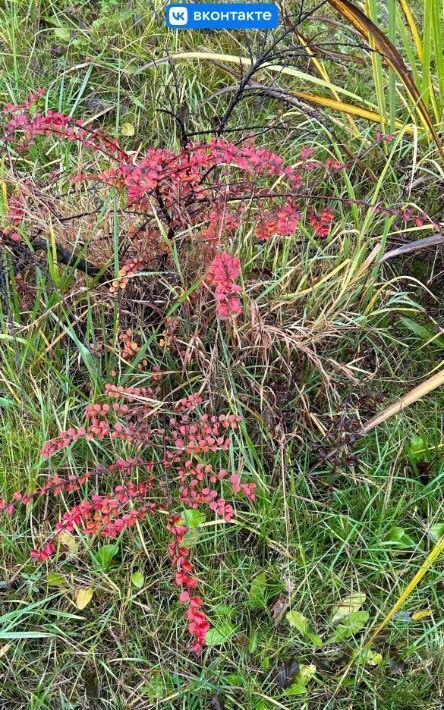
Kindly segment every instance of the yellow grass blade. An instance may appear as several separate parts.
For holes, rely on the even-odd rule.
[[[309,55],[313,64],[322,78],[331,84],[331,81],[324,63],[321,59],[317,59],[315,53],[302,35],[295,31],[295,33],[302,45]],[[347,119],[351,129],[355,135],[361,137],[361,134],[351,115],[344,111],[342,112],[347,113]],[[332,87],[331,92],[336,101],[340,102],[339,93]]]
[[[421,399],[438,387],[444,384],[444,369],[437,373],[413,389],[404,396],[368,421],[362,428],[362,434],[366,434],[374,428],[388,419],[402,411],[411,404]]]
[[[437,560],[444,550],[444,537],[443,535],[429,554],[424,562],[411,581],[382,621],[377,627],[365,645],[367,648],[385,627],[405,602],[425,575],[428,570],[435,562]]]
[[[423,47],[420,35],[408,2],[405,0],[399,0],[400,4],[414,41],[417,51],[419,60],[422,64],[423,58]]]
[[[350,104],[337,100],[304,92],[294,92],[292,95],[313,104],[321,106],[325,108],[330,108],[345,113],[351,114],[370,121],[380,123],[382,118],[378,112],[372,111],[353,104]],[[406,126],[405,131],[410,134],[413,134],[415,130],[414,126]],[[396,123],[396,128],[400,129],[405,126],[398,120]]]
[[[444,150],[431,117],[409,70],[399,52],[393,44],[371,19],[366,16],[361,10],[348,0],[328,0],[331,5],[368,41],[372,43],[376,50],[381,54],[403,83],[411,97],[425,126],[429,129],[441,155],[444,159]]]
[[[202,51],[191,51],[175,53],[151,62],[140,68],[133,75],[137,75],[149,68],[153,68],[169,61],[196,59],[210,61],[225,62],[237,64],[239,68],[250,67],[254,60],[240,55],[235,55]],[[376,108],[375,104],[363,99],[358,95],[330,82],[290,66],[285,66],[273,64],[266,64],[261,67],[261,72],[265,70],[282,74],[289,75],[307,82],[344,95],[361,102],[368,106],[372,109]]]

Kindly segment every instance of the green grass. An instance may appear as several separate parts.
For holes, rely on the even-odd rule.
[[[243,416],[228,463],[252,474],[260,492],[255,506],[237,506],[234,524],[209,519],[192,531],[193,554],[210,620],[223,637],[198,660],[191,654],[166,552],[168,534],[154,517],[118,541],[118,552],[104,572],[96,560],[101,541],[80,537],[74,549],[37,568],[27,559],[68,501],[37,505],[25,514],[0,521],[0,700],[5,708],[208,708],[216,696],[229,708],[439,708],[442,703],[442,564],[433,567],[397,617],[380,634],[371,649],[381,655],[376,666],[364,661],[364,644],[425,559],[444,523],[442,441],[443,393],[439,390],[355,443],[353,460],[340,459],[334,467],[324,457],[342,437],[423,379],[442,361],[441,345],[431,343],[411,320],[435,334],[442,322],[440,260],[413,258],[360,269],[377,243],[383,249],[398,237],[391,219],[341,202],[344,198],[392,204],[405,200],[433,213],[439,208],[441,167],[434,148],[406,139],[364,154],[374,129],[360,123],[361,138],[349,135],[342,125],[291,111],[284,134],[277,126],[260,139],[291,162],[305,144],[345,161],[344,145],[369,163],[376,181],[356,167],[324,187],[340,199],[331,239],[322,242],[305,233],[258,249],[247,228],[240,230],[232,246],[242,260],[246,291],[245,316],[235,334],[221,324],[204,330],[198,319],[192,320],[180,294],[192,285],[186,268],[162,286],[167,307],[178,318],[180,336],[188,345],[197,336],[202,357],[184,369],[179,357],[160,343],[163,327],[150,320],[142,305],[123,300],[118,308],[98,285],[86,284],[48,258],[29,294],[28,313],[24,313],[13,277],[0,311],[0,492],[34,485],[57,465],[78,473],[123,451],[117,446],[78,445],[49,464],[37,453],[44,441],[82,418],[82,406],[99,395],[114,369],[121,383],[148,381],[153,365],[169,372],[168,387],[183,395],[204,385],[213,404]],[[134,70],[169,50],[202,48],[234,54],[244,50],[239,37],[220,32],[200,39],[189,34],[168,35],[147,4],[87,3],[5,2],[0,23],[0,101],[22,100],[30,88],[49,86],[48,105],[90,118],[118,136],[124,123],[134,123],[135,138],[125,139],[129,148],[150,144],[178,147],[175,121],[158,109],[177,105],[172,72],[167,65],[134,75]],[[194,131],[208,130],[227,105],[225,95],[202,103],[227,83],[227,75],[212,65],[177,64],[181,95]],[[354,636],[330,643],[332,611],[341,600],[358,593],[367,595],[362,605],[369,617]],[[233,127],[279,122],[287,111],[278,101],[247,99],[231,119]],[[142,372],[120,359],[116,328],[134,324],[148,366]],[[288,696],[279,684],[283,663],[317,666],[304,695]],[[32,170],[76,166],[79,155],[75,150],[34,150]],[[323,642],[319,649],[285,619],[291,609],[304,615]],[[85,610],[73,603],[77,589],[91,587],[95,594]],[[349,91],[369,84],[364,70],[349,77]],[[405,198],[399,198],[407,184],[423,177],[428,181]],[[90,353],[87,345],[101,340],[108,345],[102,358]],[[415,453],[410,442],[414,435],[422,437],[425,452]],[[247,315],[254,301],[261,327],[251,325]],[[144,576],[141,590],[130,581],[136,570]],[[416,621],[410,615],[424,609],[431,613]],[[114,234],[122,227],[115,213]]]

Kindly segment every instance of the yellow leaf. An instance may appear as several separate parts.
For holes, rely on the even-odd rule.
[[[62,531],[58,536],[60,543],[68,548],[69,552],[71,553],[77,550],[77,544],[75,539],[73,535],[66,531]]]
[[[424,609],[426,610],[421,610],[412,614],[411,619],[414,621],[418,621],[428,617],[432,616],[432,610],[430,609]]]
[[[82,610],[89,604],[93,596],[93,589],[90,587],[86,588],[80,588],[77,592],[75,598],[75,605],[77,609]]]
[[[135,134],[135,128],[133,124],[131,123],[123,123],[121,127],[121,135],[126,136],[134,136]]]
[[[412,13],[407,0],[400,0],[400,4],[406,20],[411,32],[417,50],[418,56],[421,63],[423,62],[423,47],[420,35]]]
[[[204,51],[192,51],[172,54],[167,56],[153,61],[137,70],[134,75],[139,74],[145,70],[152,67],[156,67],[166,62],[195,59],[217,62],[225,62],[237,64],[240,69],[251,66],[255,60],[244,56],[210,52]],[[356,94],[335,84],[291,66],[284,66],[276,64],[265,64],[260,68],[260,72],[265,71],[277,72],[281,75],[288,75],[302,80],[305,84],[310,83],[347,96],[355,100],[360,101],[374,109],[375,105]]]
[[[366,595],[363,593],[356,593],[343,598],[334,606],[330,620],[330,624],[335,624],[339,621],[360,610],[366,599]]]

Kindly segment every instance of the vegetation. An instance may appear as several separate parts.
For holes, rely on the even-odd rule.
[[[346,0],[281,4],[281,26],[273,33],[167,31],[161,3],[103,1],[98,3],[10,0],[0,8],[0,288],[0,560],[0,706],[7,708],[342,708],[437,708],[442,706],[442,560],[444,521],[442,497],[442,292],[443,102],[442,6],[436,1],[350,4]]]

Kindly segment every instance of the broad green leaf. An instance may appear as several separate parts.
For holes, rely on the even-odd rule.
[[[69,41],[71,37],[71,33],[69,29],[65,27],[57,27],[53,30],[56,37],[63,42],[69,42]]]
[[[141,589],[143,587],[144,583],[144,577],[142,573],[138,571],[135,571],[131,576],[131,582],[133,586],[137,589]]]
[[[111,564],[113,559],[119,551],[119,546],[116,544],[108,544],[101,547],[96,553],[95,558],[96,562],[100,568],[104,571],[108,570]]]
[[[181,514],[181,520],[183,524],[189,528],[196,528],[205,522],[207,516],[203,512],[197,509],[186,509]]]
[[[53,587],[62,587],[67,585],[67,580],[63,575],[56,572],[50,572],[47,576],[47,582],[48,586]]]
[[[293,683],[290,688],[287,689],[284,694],[287,696],[295,696],[305,694],[307,691],[307,686],[308,684],[315,674],[317,669],[313,663],[309,665],[301,665]]]
[[[444,537],[444,522],[442,523],[437,523],[431,526],[429,531],[432,538],[436,541],[438,541],[443,535]]]
[[[327,639],[327,643],[332,643],[349,638],[359,632],[366,624],[369,618],[369,612],[365,611],[357,611],[344,618],[342,622],[336,628],[331,636]]]
[[[346,597],[333,607],[330,623],[334,625],[342,619],[359,610],[366,600],[366,595],[363,593],[357,593]]]
[[[428,451],[428,446],[426,440],[421,436],[415,434],[411,438],[408,447],[409,454],[416,460],[423,460]]]
[[[80,588],[77,592],[75,598],[75,606],[80,610],[86,608],[92,599],[94,593],[92,587],[86,588]]]
[[[206,642],[207,646],[212,647],[224,644],[230,639],[235,632],[235,628],[230,622],[226,621],[213,628],[208,631],[206,635]]]
[[[385,544],[390,543],[397,546],[406,547],[410,547],[414,546],[414,542],[410,536],[405,532],[404,528],[393,526],[389,531],[386,536]]]
[[[247,605],[250,609],[254,609],[263,608],[266,604],[266,589],[267,585],[265,572],[260,572],[253,580],[250,587],[248,598]]]
[[[435,333],[430,329],[418,323],[412,319],[405,317],[401,317],[400,320],[405,327],[416,335],[420,339],[427,343],[434,344],[440,348],[444,348],[444,338],[440,336]]]
[[[291,611],[287,613],[286,617],[290,625],[294,627],[299,631],[303,638],[310,641],[317,647],[321,647],[323,642],[321,638],[314,631],[307,618],[297,611]]]

